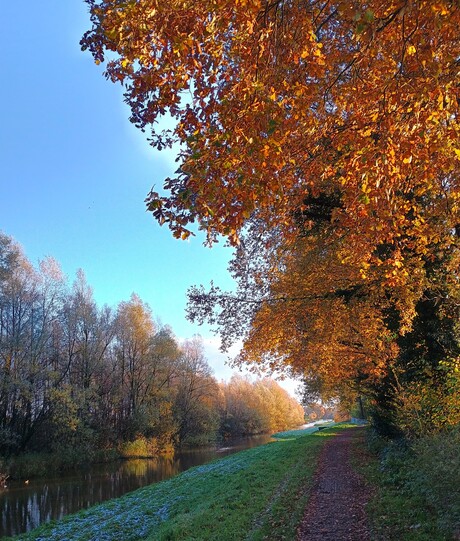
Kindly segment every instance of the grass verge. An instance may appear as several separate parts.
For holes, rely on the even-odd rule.
[[[169,480],[140,489],[121,498],[109,501],[54,523],[50,523],[13,539],[27,541],[132,541],[143,539],[159,541],[192,540],[272,540],[293,539],[304,510],[308,496],[308,491],[320,450],[327,437],[335,434],[335,428],[309,434],[308,430],[302,433],[289,433],[279,436],[277,441],[193,468]]]
[[[373,497],[369,503],[367,510],[371,525],[373,541],[445,541],[460,540],[460,456],[458,451],[460,443],[460,431],[424,438],[412,443],[397,441],[390,442],[378,439],[369,430],[367,445],[363,437],[356,441],[356,466],[373,488]]]

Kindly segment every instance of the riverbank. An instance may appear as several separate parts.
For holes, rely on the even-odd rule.
[[[52,475],[41,478],[32,479],[28,482],[8,480],[6,490],[0,490],[0,539],[25,533],[51,520],[60,520],[65,516],[118,497],[143,487],[166,480],[189,469],[235,453],[244,450],[260,446],[272,440],[270,435],[254,436],[226,441],[223,447],[203,447],[177,452],[173,455],[157,457],[150,459],[128,459],[90,465],[77,470],[60,473],[56,472]]]
[[[318,539],[325,539],[324,521],[331,527],[332,540],[350,539],[336,536],[344,524],[339,520],[318,521],[318,506],[327,507],[327,512],[334,512],[334,499],[327,495],[325,502],[319,505],[315,497],[323,485],[321,472],[330,474],[326,483],[326,492],[346,484],[354,475],[353,470],[362,473],[368,482],[344,497],[344,514],[348,512],[365,492],[366,498],[357,505],[367,510],[360,520],[368,525],[371,541],[451,541],[460,539],[458,528],[460,512],[458,485],[460,430],[419,439],[410,445],[400,441],[372,440],[372,431],[360,429],[349,430],[339,425],[321,430],[292,431],[279,434],[276,441],[192,468],[166,481],[146,487],[37,529],[17,537],[15,541],[150,541],[186,541],[295,540],[309,526],[318,523]],[[326,448],[337,448],[344,439],[350,440],[349,459],[345,460],[334,455],[331,460],[324,459]],[[358,515],[351,511],[351,519],[355,520]],[[338,467],[332,471],[331,464]]]
[[[305,507],[307,495],[319,453],[325,440],[336,433],[333,428],[320,431],[314,429],[282,433],[277,441],[193,468],[166,481],[140,489],[125,496],[91,508],[57,522],[47,524],[14,539],[26,541],[89,541],[135,541],[139,539],[162,540],[211,540],[262,539],[268,535],[270,539],[293,539]]]
[[[186,445],[176,448],[168,444],[161,447],[156,446],[151,453],[144,437],[132,442],[124,443],[112,448],[94,450],[90,452],[54,453],[26,453],[8,458],[0,457],[0,488],[14,481],[40,479],[58,474],[77,473],[82,470],[87,470],[89,466],[94,465],[111,463],[121,460],[144,459],[158,459],[164,457],[171,457],[179,453],[201,449],[219,448],[224,449],[233,442],[246,439],[271,437],[272,432],[265,432],[241,435],[237,435],[224,439],[220,438],[215,441],[194,445]],[[322,425],[326,426],[333,421],[328,419],[303,425],[301,429],[310,428],[316,425]]]
[[[69,456],[65,453],[26,453],[8,458],[0,457],[0,486],[7,485],[12,481],[26,480],[47,478],[51,475],[64,474],[71,472],[77,473],[93,465],[106,464],[122,460],[145,459],[160,459],[164,457],[171,457],[181,452],[198,449],[207,449],[220,444],[223,448],[228,441],[232,441],[245,438],[267,437],[271,434],[254,434],[206,443],[200,445],[177,447],[166,445],[161,448],[155,448],[153,452],[149,451],[147,444],[144,439],[139,439],[132,442],[123,443],[116,447],[88,452],[73,453]]]

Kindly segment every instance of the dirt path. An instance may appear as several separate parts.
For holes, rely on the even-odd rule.
[[[352,442],[359,434],[360,428],[346,430],[327,441],[320,456],[319,467],[316,473],[311,496],[298,532],[297,541],[370,541],[365,511],[365,507],[369,497],[369,491],[362,479],[353,469],[351,465]]]

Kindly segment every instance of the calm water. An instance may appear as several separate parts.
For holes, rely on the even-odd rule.
[[[238,451],[267,443],[272,438],[264,435],[225,443],[226,447],[191,450],[176,454],[172,457],[160,457],[153,459],[129,460],[91,466],[84,471],[70,474],[63,474],[58,477],[32,480],[27,485],[23,482],[8,481],[8,488],[0,491],[0,537],[14,535],[28,531],[49,520],[56,519],[103,501],[120,496],[143,486],[167,479],[189,468]]]

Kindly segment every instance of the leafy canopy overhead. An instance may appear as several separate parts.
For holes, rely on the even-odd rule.
[[[305,197],[324,192],[341,194],[340,204],[332,216],[338,230],[351,231],[346,257],[358,258],[364,270],[369,264],[386,265],[389,279],[403,272],[405,247],[422,255],[458,224],[458,178],[460,151],[458,114],[460,45],[459,40],[460,9],[454,1],[371,0],[367,2],[331,0],[203,0],[199,2],[187,0],[86,0],[90,7],[93,27],[82,39],[83,48],[89,48],[98,63],[108,57],[106,76],[124,85],[135,125],[151,132],[151,144],[159,149],[181,142],[178,175],[165,181],[166,196],[151,192],[146,202],[158,221],[168,223],[176,236],[188,237],[194,219],[206,230],[211,242],[221,233],[235,243],[248,217],[257,215],[269,226],[276,225],[287,239],[299,232],[295,215],[303,209]],[[383,261],[375,251],[376,244],[396,244],[393,256]],[[157,121],[168,112],[176,122],[174,130],[158,131]]]
[[[150,192],[146,205],[160,223],[167,223],[176,237],[188,238],[196,220],[211,244],[222,234],[237,248],[230,269],[238,284],[237,294],[226,294],[212,284],[210,291],[193,287],[189,293],[189,319],[214,323],[220,331],[225,347],[242,336],[245,344],[239,360],[275,367],[288,366],[331,396],[351,387],[360,392],[366,386],[385,412],[414,381],[444,382],[439,374],[444,359],[457,357],[459,344],[458,313],[459,240],[460,102],[460,6],[457,0],[200,0],[88,0],[93,26],[82,39],[82,47],[91,51],[97,63],[107,60],[106,76],[123,85],[133,124],[150,133],[151,145],[159,149],[179,144],[177,176],[165,180],[163,193]],[[176,122],[171,130],[161,131],[158,122],[166,114]]]

